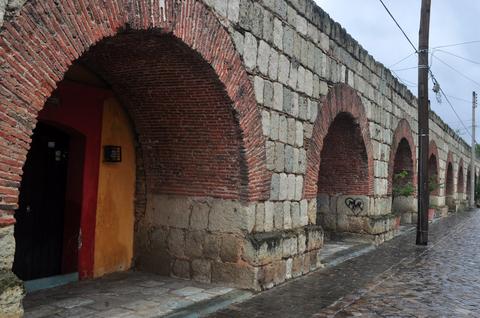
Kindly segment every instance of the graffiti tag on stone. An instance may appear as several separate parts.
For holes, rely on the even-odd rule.
[[[355,216],[358,216],[364,209],[364,204],[363,200],[359,199],[349,198],[348,197],[345,201],[346,206],[352,211]]]

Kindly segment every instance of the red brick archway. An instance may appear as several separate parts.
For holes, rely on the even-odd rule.
[[[365,147],[368,176],[367,177],[367,193],[361,193],[367,195],[372,194],[373,190],[373,154],[369,131],[368,122],[363,105],[355,90],[344,84],[338,84],[331,88],[329,93],[324,99],[314,126],[312,138],[310,142],[307,146],[307,166],[304,195],[308,199],[316,198],[317,194],[319,173],[321,162],[321,154],[324,147],[325,138],[335,120],[339,117],[347,117],[351,118],[352,122],[357,126]]]
[[[435,180],[436,180],[437,185],[439,185],[439,171],[438,173],[439,162],[438,149],[436,144],[434,140],[431,140],[429,146],[429,162],[428,166],[429,178],[434,175],[436,176]],[[430,194],[433,195],[438,195],[439,191],[438,187]]]
[[[408,172],[408,181],[415,185],[416,185],[416,148],[411,131],[411,128],[407,120],[402,119],[398,124],[394,134],[389,162],[389,175],[388,194],[392,193],[394,175],[404,170]]]
[[[242,168],[247,180],[244,186],[243,199],[256,200],[268,198],[269,180],[265,162],[265,144],[252,86],[238,54],[228,33],[206,6],[199,1],[183,1],[178,5],[172,0],[166,0],[163,7],[156,1],[125,1],[101,0],[66,2],[48,0],[27,2],[17,17],[4,23],[1,33],[0,52],[0,81],[1,129],[0,142],[1,148],[0,167],[2,186],[0,190],[0,211],[3,225],[14,223],[11,215],[16,207],[22,169],[29,147],[31,133],[36,123],[37,115],[70,66],[91,47],[100,41],[130,29],[137,30],[148,30],[155,29],[164,34],[170,34],[198,53],[212,67],[232,102],[239,125],[246,167]]]
[[[457,193],[462,194],[465,192],[464,181],[464,173],[463,162],[463,158],[461,158],[459,164],[458,172],[457,177]]]
[[[466,196],[468,200],[470,199],[471,195],[471,166],[470,164],[467,171],[466,184]]]
[[[453,196],[454,192],[454,181],[453,160],[453,155],[451,151],[450,150],[447,156],[446,166],[445,179],[445,193],[446,197]]]

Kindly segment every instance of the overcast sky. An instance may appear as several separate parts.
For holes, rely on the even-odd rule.
[[[433,50],[432,71],[452,103],[461,119],[469,130],[465,130],[444,98],[440,105],[436,100],[435,94],[430,90],[430,97],[432,109],[443,118],[445,122],[458,131],[460,135],[470,143],[472,90],[480,93],[480,0],[432,0],[430,39],[430,48],[464,42],[479,41],[476,43],[440,48]],[[413,53],[413,49],[392,20],[381,4],[379,0],[315,0],[334,20],[338,22],[378,61],[393,70],[415,95],[417,95],[417,56],[414,54],[402,62],[398,62]],[[384,0],[385,3],[415,45],[417,47],[421,0]],[[480,135],[480,129],[477,128],[476,138],[478,143]],[[477,124],[479,119],[480,112],[477,112]]]

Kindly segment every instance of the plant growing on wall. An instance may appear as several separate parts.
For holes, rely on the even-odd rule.
[[[412,196],[415,190],[413,183],[406,180],[410,174],[407,170],[403,170],[402,171],[394,175],[394,182],[393,193],[394,197],[402,196],[407,197]]]
[[[429,193],[431,193],[437,190],[440,186],[437,180],[437,175],[435,174],[430,176],[429,177],[428,187]]]

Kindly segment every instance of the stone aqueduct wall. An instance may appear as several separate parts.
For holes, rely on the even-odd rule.
[[[310,0],[176,0],[153,1],[133,0],[87,1],[81,8],[64,2],[0,0],[0,79],[0,284],[0,308],[13,314],[20,312],[21,287],[11,271],[14,248],[12,217],[16,204],[21,173],[36,115],[70,64],[102,38],[113,36],[127,24],[135,30],[161,29],[173,35],[199,54],[214,70],[232,102],[240,128],[245,155],[242,176],[249,180],[240,184],[239,197],[185,196],[157,191],[146,190],[138,189],[136,240],[136,261],[139,268],[198,280],[229,283],[243,288],[266,289],[320,267],[318,254],[323,244],[324,229],[366,237],[378,243],[393,237],[398,226],[397,217],[392,211],[391,182],[393,167],[392,151],[404,137],[412,150],[412,159],[416,166],[417,118],[416,99],[385,67],[376,61],[336,23]],[[342,177],[343,182],[354,184],[360,175],[363,182],[344,192],[327,195],[317,188],[324,140],[337,116],[345,113],[358,140],[364,143],[363,155],[357,159],[366,169]],[[453,160],[455,190],[461,160],[466,183],[470,148],[432,112],[430,124],[439,170],[439,182],[445,185],[447,160]],[[47,50],[46,55],[59,62],[52,66],[38,60],[40,53],[22,49],[27,39]],[[61,58],[61,43],[52,39],[59,34],[71,44],[68,54]],[[431,202],[440,207],[445,206],[445,187],[441,187]],[[349,199],[363,201],[361,210],[346,206]],[[467,196],[458,193],[455,198],[460,205]],[[348,169],[340,157],[336,169]],[[415,197],[409,204],[415,209]]]

